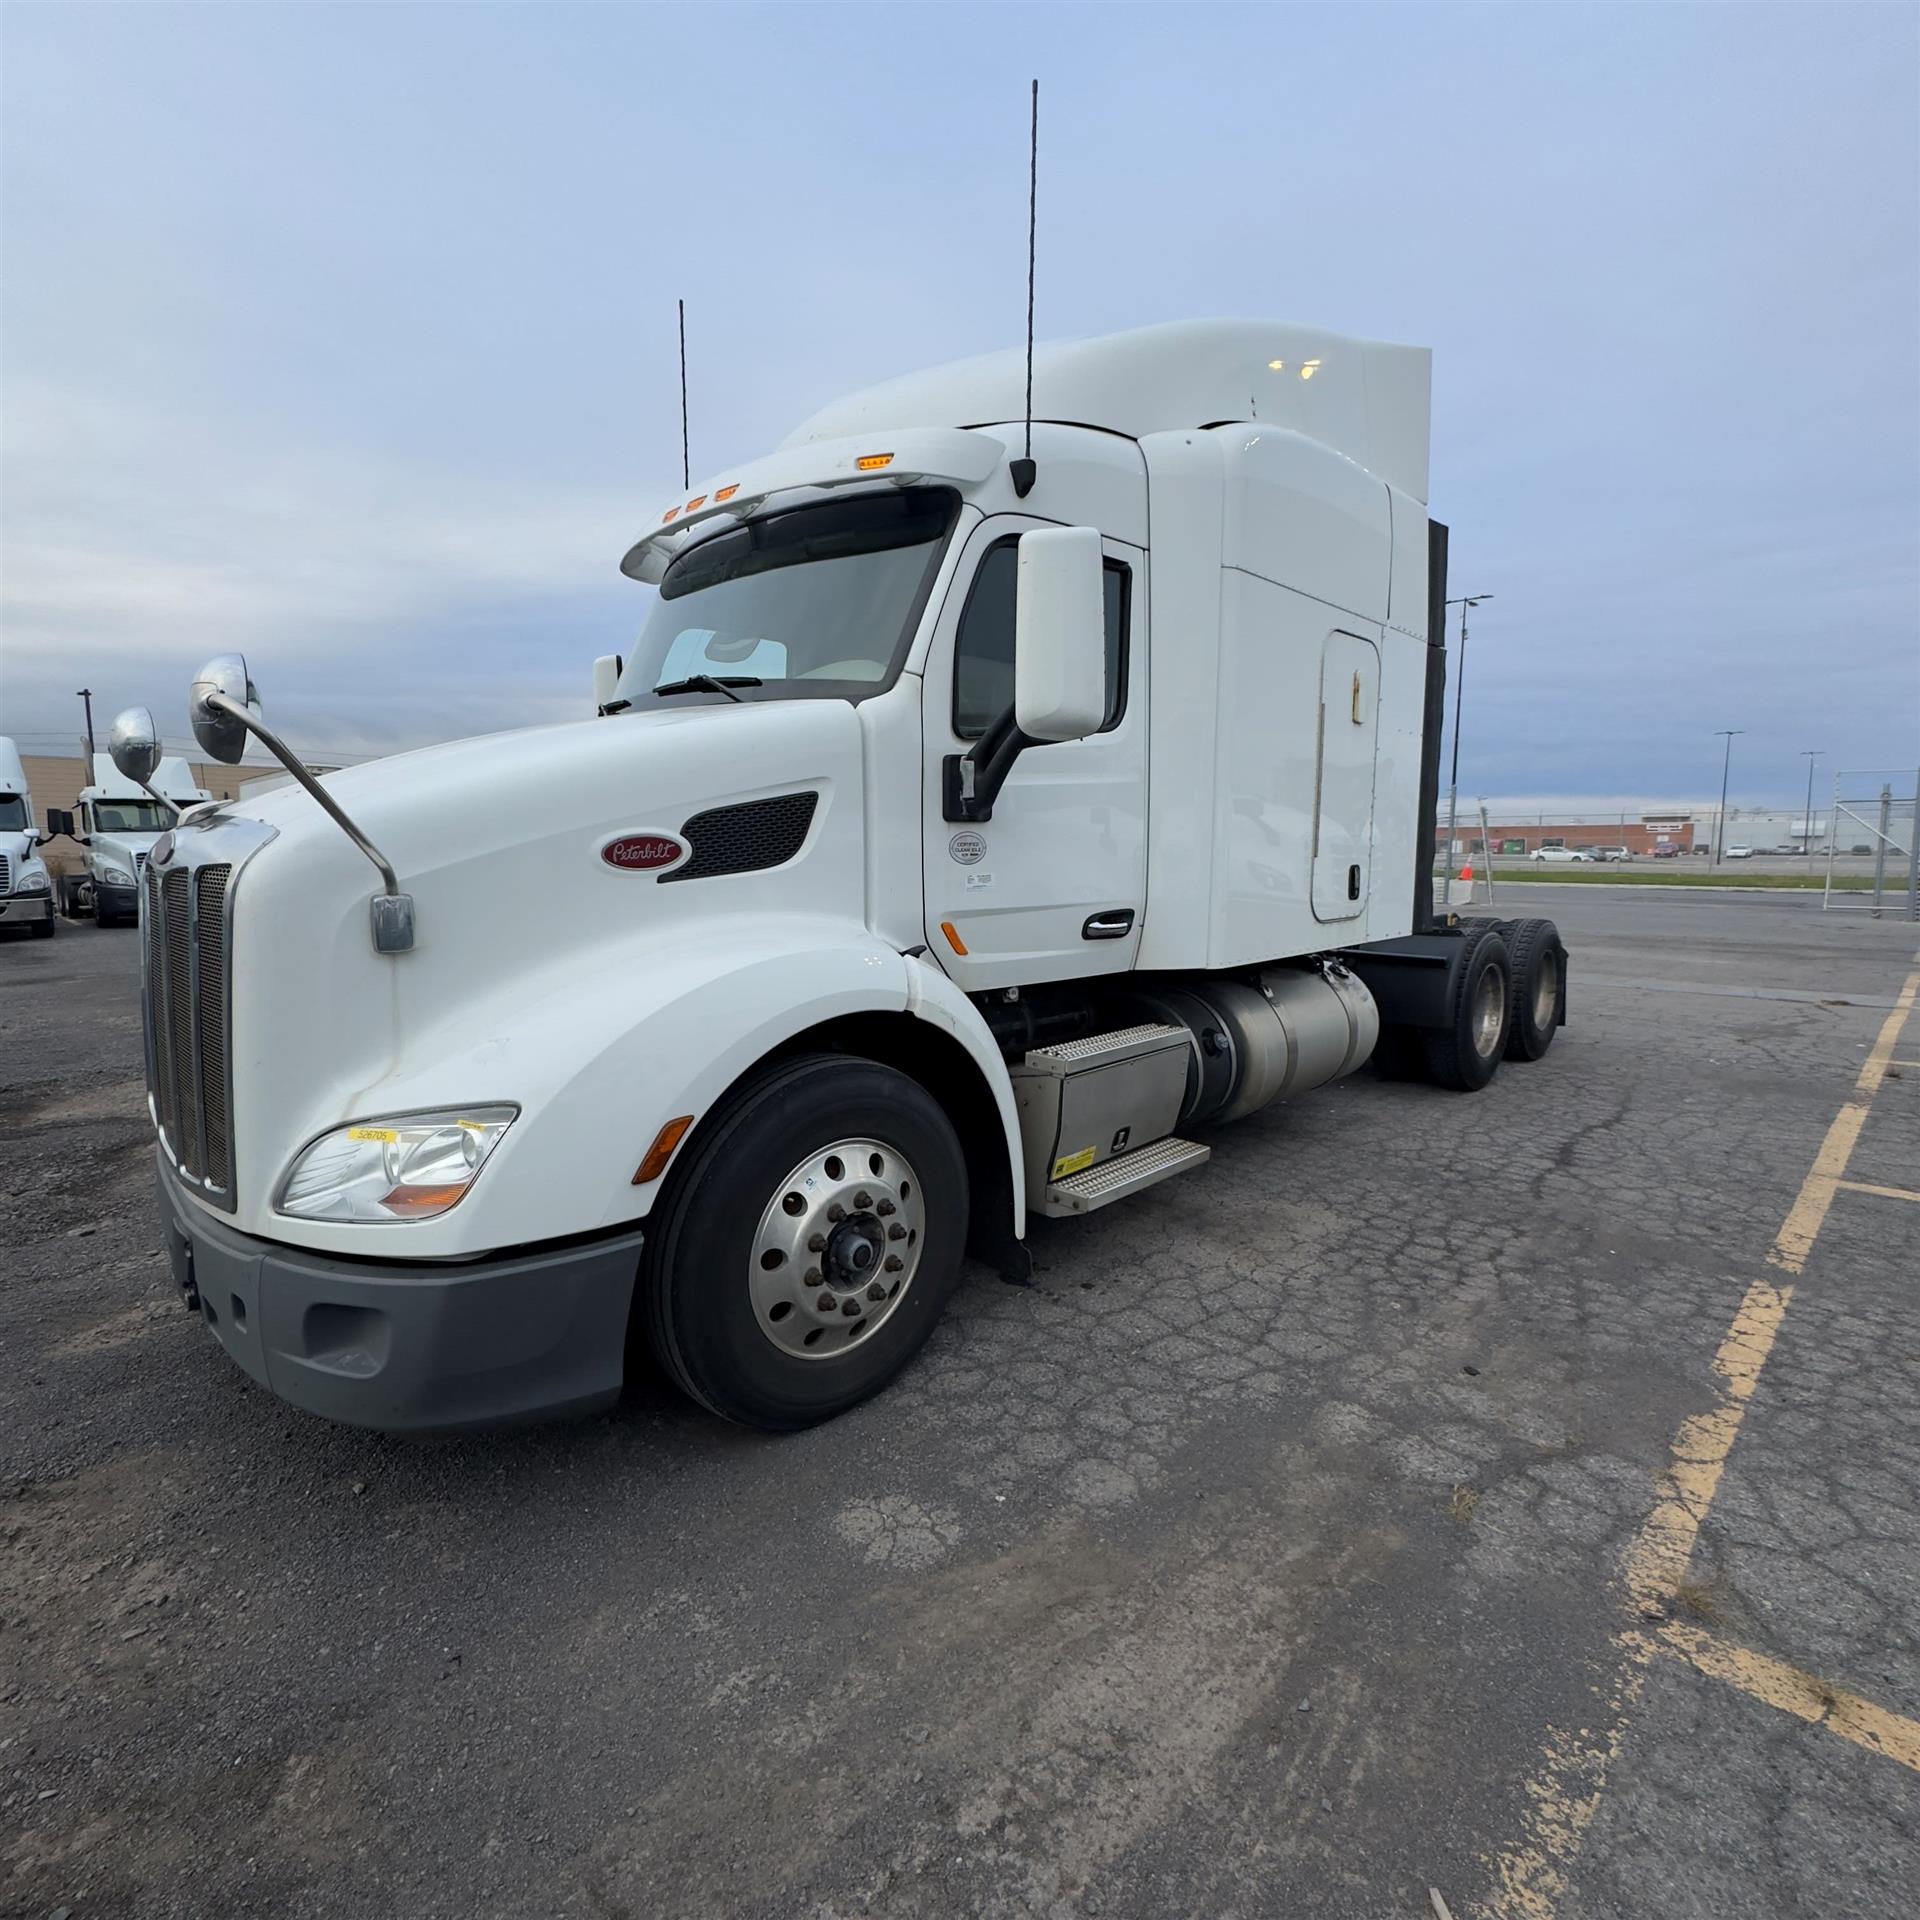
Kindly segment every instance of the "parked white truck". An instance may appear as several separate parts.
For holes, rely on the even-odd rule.
[[[928,1338],[968,1249],[1019,1279],[1029,1216],[1084,1213],[1201,1166],[1217,1126],[1385,1056],[1391,1070],[1474,1089],[1506,1058],[1537,1059],[1565,1017],[1565,953],[1549,922],[1434,924],[1430,878],[1442,687],[1445,530],[1427,519],[1429,354],[1286,326],[1217,321],[1167,326],[1040,351],[1028,448],[1022,355],[999,355],[892,382],[826,407],[773,451],[664,500],[622,566],[652,600],[632,649],[595,666],[595,717],[431,749],[312,780],[265,726],[242,659],[214,660],[193,684],[189,713],[208,753],[232,760],[253,731],[305,786],[195,810],[155,847],[143,881],[147,1062],[169,1248],[187,1300],[253,1378],[304,1409],[382,1428],[438,1428],[604,1406],[641,1338],[689,1394],[734,1420],[788,1430],[834,1415],[882,1387]],[[133,717],[122,764],[151,768],[150,724]]]
[[[210,793],[198,786],[184,757],[160,757],[148,782],[135,781],[118,770],[111,754],[94,754],[91,782],[81,793],[74,809],[48,809],[49,837],[65,833],[83,848],[83,870],[60,878],[60,910],[66,918],[93,917],[99,926],[132,925],[138,916],[140,878],[152,847],[181,809],[210,800]]]
[[[29,928],[36,937],[53,938],[56,929],[52,880],[39,849],[45,839],[36,826],[34,808],[22,759],[12,738],[0,737],[0,935],[13,928]]]

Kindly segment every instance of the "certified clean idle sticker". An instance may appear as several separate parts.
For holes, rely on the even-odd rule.
[[[955,833],[949,840],[949,853],[953,861],[964,866],[974,865],[984,858],[987,848],[984,836],[971,829]]]

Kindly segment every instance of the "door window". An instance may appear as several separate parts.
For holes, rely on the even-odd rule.
[[[976,738],[1012,704],[1014,693],[1014,645],[1018,536],[999,541],[983,555],[958,626],[955,644],[954,731],[961,738]],[[1124,563],[1108,558],[1104,563],[1107,710],[1100,731],[1109,731],[1119,723],[1125,707],[1127,634],[1131,571]]]

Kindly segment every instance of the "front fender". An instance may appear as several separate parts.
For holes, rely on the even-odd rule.
[[[355,1112],[332,1116],[325,1124],[480,1101],[515,1101],[522,1110],[467,1197],[446,1215],[420,1222],[345,1224],[274,1217],[264,1230],[283,1242],[363,1256],[412,1259],[464,1257],[620,1225],[644,1217],[659,1187],[632,1185],[637,1167],[664,1123],[681,1114],[703,1115],[730,1084],[779,1045],[815,1025],[847,1015],[907,1012],[913,995],[907,959],[858,924],[778,915],[649,949],[612,946],[519,975],[419,1039],[400,1069],[354,1095]],[[995,1085],[1006,1116],[1012,1113],[1010,1093]]]

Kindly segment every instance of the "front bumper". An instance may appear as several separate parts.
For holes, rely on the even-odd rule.
[[[133,916],[137,914],[139,902],[139,883],[127,884],[106,883],[96,878],[92,884],[97,911],[116,916]]]
[[[54,917],[54,904],[52,895],[48,893],[27,895],[12,894],[0,898],[0,926],[24,926],[39,923],[51,924]]]
[[[292,1405],[339,1422],[391,1431],[434,1431],[585,1413],[614,1403],[623,1384],[626,1327],[642,1237],[633,1233],[583,1246],[457,1265],[342,1259],[291,1248],[240,1232],[187,1198],[162,1153],[156,1152],[162,1218],[176,1282],[230,1356],[258,1382]]]

